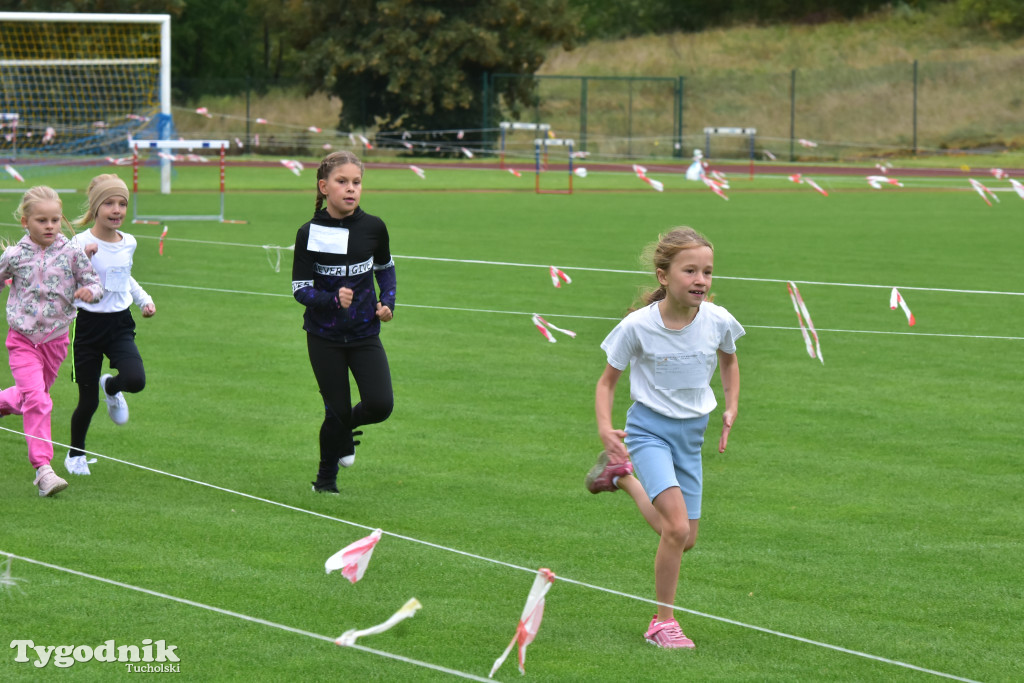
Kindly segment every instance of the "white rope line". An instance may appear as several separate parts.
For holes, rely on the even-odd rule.
[[[1024,337],[988,335],[975,335],[944,333],[903,332],[870,330],[824,329],[820,332],[856,334],[870,334],[919,337],[939,337],[994,340],[1024,341]],[[211,292],[273,297],[293,299],[291,294],[245,291],[151,282],[146,281],[139,283],[148,286],[175,288]],[[425,305],[402,303],[403,308],[479,313],[522,316],[532,316],[534,312]],[[542,316],[586,320],[594,320],[617,321],[621,319],[616,317],[553,313],[541,313]],[[799,327],[743,324],[745,328],[790,331],[799,330]]]
[[[630,594],[563,576],[556,573],[559,581],[657,606],[664,606],[693,615],[835,651],[923,672],[946,678],[973,683],[977,682],[950,674],[919,667],[915,665],[785,633],[715,615]],[[85,454],[92,455],[125,465],[267,504],[368,530],[376,528],[297,507],[160,470],[92,451],[83,450]],[[522,566],[404,535],[382,530],[382,534],[466,557],[532,574],[536,574],[536,569]],[[4,431],[40,440],[46,440],[4,427],[0,427]],[[71,448],[57,442],[50,442],[55,445]]]
[[[210,611],[235,618],[335,644],[334,638],[237,612],[125,583],[8,552],[0,549],[0,555],[92,580]],[[426,662],[370,648],[353,643],[347,647],[450,674],[471,680],[489,682],[490,679],[483,678],[467,673]]]
[[[811,285],[862,288],[891,289],[895,287],[901,290],[950,293],[1019,296],[1024,296],[1024,292],[1016,292],[989,290],[977,290],[897,285],[866,284],[785,279],[714,275],[715,279],[786,284],[788,282]],[[465,264],[531,268],[548,270],[551,264],[537,264],[469,259],[461,259],[393,254],[393,258],[398,259],[419,260]],[[562,265],[563,270],[620,274],[651,275],[650,271],[642,270],[631,270]],[[277,245],[263,245],[197,240],[184,238],[165,238],[167,242],[176,241],[218,246],[233,246],[265,249]],[[136,235],[138,239],[160,239],[160,236]],[[285,246],[276,248],[285,249]]]

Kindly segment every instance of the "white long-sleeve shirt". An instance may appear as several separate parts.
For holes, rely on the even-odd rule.
[[[97,273],[104,288],[103,298],[97,303],[87,303],[76,300],[75,304],[78,308],[97,313],[110,313],[119,312],[129,308],[133,302],[141,308],[147,304],[152,304],[153,300],[132,276],[131,271],[137,241],[132,235],[118,231],[122,239],[117,242],[109,242],[98,239],[88,229],[75,235],[72,240],[81,250],[90,244],[96,244],[98,249],[91,259],[92,264]]]

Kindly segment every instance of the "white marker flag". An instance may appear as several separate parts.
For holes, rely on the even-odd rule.
[[[990,207],[992,204],[988,197],[989,196],[998,203],[1000,201],[994,192],[978,181],[972,178],[969,178],[969,182],[974,189]]]
[[[823,189],[814,181],[808,178],[803,181],[809,185],[818,192],[824,196],[828,197],[828,193]]]
[[[325,569],[327,574],[340,569],[344,577],[354,584],[363,577],[375,546],[381,538],[382,530],[378,528],[370,535],[352,543],[330,557],[325,563]]]
[[[345,632],[334,641],[338,646],[353,646],[359,637],[378,634],[388,630],[398,623],[413,616],[422,606],[420,602],[415,598],[411,598],[394,614],[384,622],[375,626],[360,630],[353,629]]]
[[[3,169],[14,179],[19,182],[25,182],[24,179],[19,172],[10,165],[6,164]]]
[[[902,308],[906,316],[910,326],[914,326],[916,323],[915,317],[909,308],[905,300],[895,287],[891,290],[890,305],[891,310],[894,310],[898,307]]]
[[[664,192],[664,186],[662,182],[648,177],[646,175],[642,175],[641,178],[646,182],[654,189],[659,192]]]
[[[787,286],[798,320],[808,353],[811,358],[818,358],[823,365],[824,362],[821,352],[820,343],[817,333],[805,304],[795,283],[791,282],[787,282]],[[811,339],[811,335],[813,335],[813,345]],[[809,327],[810,335],[808,333]]]
[[[719,183],[713,179],[708,177],[706,174],[702,173],[700,177],[707,187],[711,189],[717,195],[728,201],[728,199]]]
[[[281,159],[280,162],[284,167],[290,170],[298,177],[304,168],[300,161],[296,160]]]
[[[532,314],[532,321],[537,328],[550,343],[556,343],[557,341],[548,328],[562,333],[574,339],[576,335],[575,332],[557,327],[546,320],[538,314]]]
[[[886,184],[903,187],[903,184],[894,178],[887,177],[887,176],[872,175],[870,176],[866,176],[866,180],[871,187],[875,189],[882,189],[882,184]]]
[[[504,662],[512,649],[518,642],[518,664],[520,672],[525,675],[524,663],[527,646],[533,641],[537,634],[542,620],[545,603],[545,596],[556,578],[553,572],[545,568],[540,568],[535,578],[514,635],[508,646],[492,667],[489,678],[493,677],[496,672]]]
[[[570,277],[561,270],[553,266],[549,266],[549,271],[552,281],[553,287],[560,288],[563,281],[567,284],[571,284],[572,281]]]
[[[1024,200],[1024,185],[1017,181],[1013,179],[1008,179],[1011,185],[1018,195]]]

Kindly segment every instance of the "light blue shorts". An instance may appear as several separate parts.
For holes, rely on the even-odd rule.
[[[683,494],[689,519],[699,519],[701,515],[702,477],[701,449],[709,419],[709,415],[688,419],[677,419],[664,416],[638,403],[634,403],[627,412],[625,443],[634,466],[634,471],[652,502],[660,493],[671,487],[678,486]]]

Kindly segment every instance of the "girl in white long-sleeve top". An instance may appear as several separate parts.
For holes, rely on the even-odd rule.
[[[137,244],[133,236],[120,230],[127,218],[129,192],[126,184],[115,174],[103,174],[93,178],[89,185],[86,211],[74,221],[76,226],[90,228],[75,235],[73,240],[90,258],[104,286],[104,298],[98,303],[76,303],[80,310],[72,332],[73,380],[78,384],[79,400],[71,419],[70,449],[65,463],[69,473],[86,475],[90,472],[84,451],[87,432],[92,418],[99,404],[99,392],[103,392],[110,418],[118,425],[126,423],[130,415],[124,393],[139,393],[145,387],[146,377],[142,358],[135,342],[135,323],[129,308],[134,302],[146,318],[153,316],[156,310],[153,300],[132,276],[133,257]],[[104,356],[108,357],[110,368],[118,374],[101,374]]]

